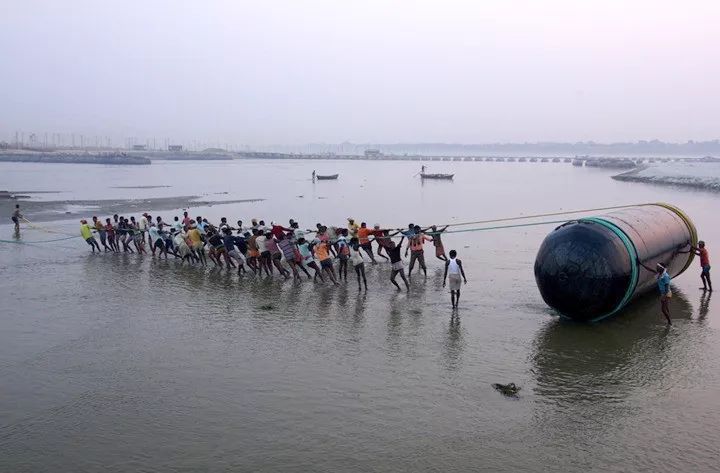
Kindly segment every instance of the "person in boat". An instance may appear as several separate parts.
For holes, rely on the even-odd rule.
[[[421,168],[421,174],[425,174],[426,167],[424,166],[426,165],[422,165]]]
[[[312,172],[312,181],[315,182],[316,178],[316,172],[314,169]]]
[[[433,238],[433,244],[435,248],[435,254],[437,258],[443,261],[447,261],[448,259],[445,252],[441,236],[442,233],[446,231],[448,227],[447,225],[441,229],[438,230],[436,224],[430,227]]]
[[[409,238],[405,253],[405,257],[407,257],[409,251],[411,253],[408,274],[408,278],[411,278],[412,271],[417,261],[424,274],[424,275],[427,280],[427,270],[425,262],[423,245],[427,241],[433,241],[433,239],[429,237],[421,230],[420,226],[415,225],[413,229],[413,236]]]
[[[449,252],[450,259],[446,261],[443,282],[443,286],[444,288],[449,274],[450,282],[451,302],[452,308],[456,309],[458,306],[460,297],[461,279],[467,284],[467,280],[461,260],[457,259],[457,253],[454,249]]]
[[[387,244],[387,251],[390,259],[392,271],[391,272],[390,282],[400,291],[401,289],[395,279],[399,273],[407,289],[409,292],[409,284],[404,271],[404,265],[401,256],[402,243],[406,236],[403,236],[397,244],[391,240]]]

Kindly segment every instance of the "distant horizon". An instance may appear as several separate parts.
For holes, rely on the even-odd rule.
[[[226,143],[206,143],[195,140],[187,142],[163,139],[131,140],[112,143],[103,138],[74,134],[75,144],[69,138],[60,143],[52,143],[58,136],[49,136],[46,143],[44,134],[31,142],[0,141],[0,150],[14,151],[18,150],[33,151],[53,150],[115,151],[137,151],[156,152],[171,151],[168,147],[180,145],[183,152],[232,152],[319,155],[362,155],[368,150],[376,149],[387,155],[486,155],[490,156],[527,154],[576,156],[589,155],[629,156],[634,155],[720,156],[720,139],[700,141],[668,142],[656,139],[606,143],[594,141],[570,142],[553,141],[523,142],[453,143],[444,142],[368,143],[346,141],[338,143],[312,142],[301,144],[255,146]],[[133,145],[139,145],[137,150]]]

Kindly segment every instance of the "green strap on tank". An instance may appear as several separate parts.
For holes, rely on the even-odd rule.
[[[631,299],[635,291],[639,279],[638,258],[637,251],[634,245],[627,235],[617,226],[601,218],[594,217],[580,219],[581,222],[589,222],[598,224],[611,230],[624,244],[630,258],[631,266],[631,281],[622,300],[611,312],[592,319],[591,322],[596,322],[611,316],[615,314],[623,308]]]

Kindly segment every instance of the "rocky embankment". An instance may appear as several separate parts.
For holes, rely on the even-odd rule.
[[[143,156],[129,155],[122,153],[92,154],[86,153],[4,153],[0,154],[0,162],[26,162],[49,163],[80,164],[100,164],[123,165],[146,165],[151,164],[151,160]]]

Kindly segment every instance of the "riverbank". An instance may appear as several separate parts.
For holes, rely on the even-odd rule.
[[[156,211],[164,211],[182,208],[199,207],[205,207],[217,205],[256,202],[263,201],[264,199],[207,200],[199,200],[200,196],[178,196],[172,197],[137,199],[76,200],[33,201],[29,200],[20,201],[22,213],[28,220],[40,222],[83,217],[87,218],[91,214],[96,214],[104,217],[115,214],[130,213],[136,214],[140,212],[151,210]],[[14,199],[0,200],[0,215],[11,215],[15,205],[18,201]]]
[[[623,181],[689,187],[714,191],[720,191],[720,163],[701,162],[693,163],[685,162],[681,163],[670,163],[658,165],[649,165],[643,166],[611,177],[616,180]]]
[[[24,162],[41,163],[64,164],[94,164],[127,165],[147,165],[151,164],[151,160],[145,157],[136,155],[128,155],[124,153],[98,153],[94,154],[86,153],[53,153],[55,152],[41,153],[24,152],[22,153],[4,153],[0,154],[0,162]]]

